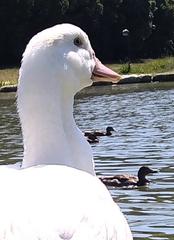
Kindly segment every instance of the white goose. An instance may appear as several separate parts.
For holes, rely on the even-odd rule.
[[[92,83],[91,77],[94,81],[103,77],[118,80],[119,76],[99,62],[95,56],[87,36],[81,29],[70,24],[61,24],[45,30],[34,36],[28,44],[24,53],[20,72],[17,103],[22,129],[24,145],[24,156],[22,169],[18,170],[1,167],[0,172],[0,240],[107,240],[131,240],[132,236],[126,220],[119,208],[113,201],[108,191],[95,175],[91,149],[80,130],[76,126],[73,116],[73,99],[76,92]]]

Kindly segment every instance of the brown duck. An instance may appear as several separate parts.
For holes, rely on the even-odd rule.
[[[99,143],[99,141],[98,137],[91,133],[92,134],[90,134],[86,137],[87,141],[91,144],[95,143]]]
[[[146,179],[146,175],[150,174],[151,173],[156,173],[159,171],[155,171],[146,166],[142,166],[139,170],[138,172],[138,176],[137,177],[132,175],[127,174],[119,175],[109,176],[99,177],[100,179],[105,185],[110,186],[118,187],[127,186],[143,186],[147,185],[150,181]]]
[[[92,134],[96,136],[111,136],[113,131],[115,131],[113,127],[107,127],[105,132],[95,131],[90,132],[86,132],[85,131],[84,136],[90,136],[88,135]]]

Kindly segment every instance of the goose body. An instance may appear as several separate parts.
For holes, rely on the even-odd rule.
[[[93,81],[104,79],[118,80],[119,76],[107,68],[96,58],[87,36],[80,28],[70,24],[60,24],[39,33],[31,39],[24,53],[20,70],[17,103],[22,130],[24,147],[24,156],[21,169],[14,169],[0,166],[0,187],[1,191],[0,206],[0,240],[7,240],[86,240],[108,239],[119,240],[131,240],[132,236],[127,222],[119,207],[114,203],[107,189],[95,175],[93,158],[90,146],[76,125],[73,116],[73,99],[76,92],[85,87],[91,85]]]
[[[20,171],[12,170],[8,173],[9,175],[4,177],[0,176],[0,180],[6,180],[5,186],[1,182],[1,192],[6,193],[1,196],[1,201],[0,209],[1,213],[0,220],[0,240],[32,240],[39,239],[44,240],[53,239],[57,240],[66,239],[78,240],[84,239],[88,240],[91,239],[130,239],[130,234],[128,230],[128,226],[126,221],[118,206],[113,202],[109,193],[97,178],[88,173],[65,166],[59,166],[52,165],[48,166],[40,166],[33,168],[27,168]]]
[[[158,171],[155,171],[149,168],[150,167],[142,166],[144,167],[140,167],[140,170],[139,168],[137,176],[127,174],[117,175],[112,176],[100,177],[100,179],[105,185],[110,186],[118,187],[129,186],[143,186],[147,185],[150,181],[147,179],[146,178],[147,175],[151,173],[155,173]]]

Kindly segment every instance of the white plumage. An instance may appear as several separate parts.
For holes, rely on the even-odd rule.
[[[95,56],[87,36],[82,30],[75,26],[68,24],[62,24],[45,30],[33,37],[29,43],[24,53],[20,73],[18,91],[18,110],[21,122],[24,145],[24,157],[22,169],[18,170],[5,167],[0,167],[0,187],[1,191],[0,204],[0,240],[7,240],[110,240],[131,240],[132,236],[126,220],[119,208],[113,201],[108,191],[95,175],[91,148],[76,125],[73,116],[73,99],[76,92],[92,83],[91,78],[95,80],[102,77],[118,79],[118,75],[103,66]]]

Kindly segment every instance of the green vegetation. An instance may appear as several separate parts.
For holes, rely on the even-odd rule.
[[[114,70],[122,74],[151,74],[169,72],[173,72],[174,74],[174,57],[165,57],[167,58],[153,59],[143,60],[142,62],[138,63],[131,63],[130,71],[128,73],[128,64],[110,64],[110,67]]]
[[[0,66],[5,67],[11,65],[17,66],[20,62],[22,54],[27,43],[31,37],[39,31],[59,23],[68,22],[77,25],[86,31],[90,38],[93,47],[98,57],[103,60],[115,62],[127,58],[129,54],[131,59],[144,58],[155,58],[168,55],[173,56],[174,54],[174,0],[79,0],[81,1],[73,0],[0,0],[0,28],[2,33],[0,39]],[[121,32],[125,29],[129,30],[129,37],[124,37]]]
[[[144,60],[140,63],[132,63],[131,65],[130,72],[127,74],[146,74],[150,73],[151,74],[167,72],[173,72],[174,74],[174,57],[165,57],[167,58],[156,59],[152,59]],[[0,86],[13,85],[17,84],[18,74],[18,68],[10,68],[8,69],[0,69]],[[108,66],[117,72],[121,74],[126,74],[127,68],[128,70],[127,64],[107,64]]]
[[[6,69],[0,69],[0,87],[8,85],[13,85],[17,84],[18,74],[18,68],[10,68]]]

